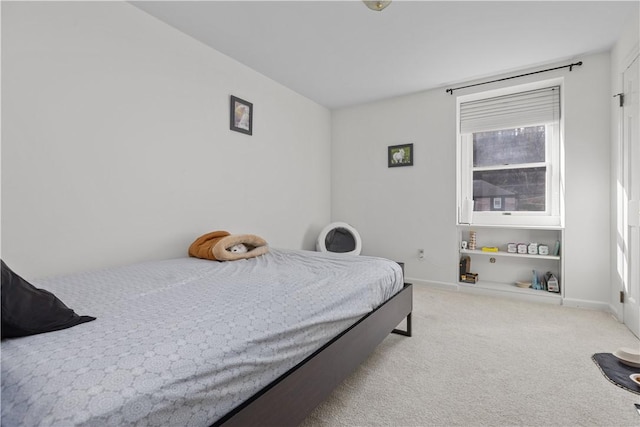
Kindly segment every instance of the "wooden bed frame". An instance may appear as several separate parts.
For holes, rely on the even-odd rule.
[[[262,426],[298,426],[318,404],[325,400],[334,389],[363,362],[389,333],[396,333],[411,337],[412,284],[405,284],[403,289],[393,297],[350,327],[303,361],[274,381],[241,405],[216,422],[213,426],[233,427]],[[406,318],[406,330],[395,329]]]

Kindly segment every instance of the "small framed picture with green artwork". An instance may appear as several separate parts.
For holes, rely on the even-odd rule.
[[[413,156],[414,152],[413,143],[409,144],[406,144],[390,146],[388,148],[388,167],[413,166]]]

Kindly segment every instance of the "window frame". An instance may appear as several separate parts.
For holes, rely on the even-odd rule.
[[[457,165],[456,169],[457,183],[456,189],[457,213],[457,224],[487,225],[499,226],[564,227],[564,160],[563,156],[564,128],[564,78],[551,79],[458,96],[456,102],[456,139]],[[505,166],[473,167],[473,133],[460,133],[461,126],[460,107],[462,103],[545,88],[551,86],[560,86],[560,117],[556,125],[544,123],[546,130],[545,143],[545,161]],[[537,166],[546,166],[545,211],[475,211],[470,214],[465,211],[470,206],[466,202],[473,199],[473,172],[481,170],[503,170],[511,168],[515,169],[532,167]],[[532,126],[535,124],[528,123],[522,127]]]

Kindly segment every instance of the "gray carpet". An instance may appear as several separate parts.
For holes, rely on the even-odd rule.
[[[327,426],[573,426],[640,426],[640,416],[633,405],[640,402],[640,397],[613,385],[605,378],[591,359],[593,353],[614,351],[619,347],[640,347],[640,343],[626,327],[604,312],[475,295],[414,285],[413,338],[390,335],[358,370],[343,382],[340,387],[303,422],[302,427]]]

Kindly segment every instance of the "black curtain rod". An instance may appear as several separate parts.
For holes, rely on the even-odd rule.
[[[560,69],[564,68],[568,68],[571,72],[574,66],[580,66],[583,64],[581,60],[579,62],[557,67],[528,73],[499,79],[470,85],[453,88],[446,89],[447,93],[453,94],[453,91],[471,87],[507,80],[531,75]]]

